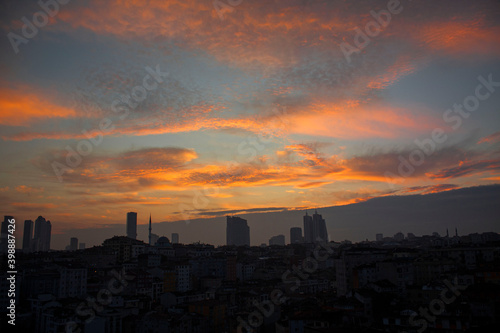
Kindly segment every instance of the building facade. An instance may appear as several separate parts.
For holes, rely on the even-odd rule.
[[[309,216],[306,210],[306,214],[303,218],[304,228],[304,241],[307,243],[324,242],[328,242],[328,235],[326,227],[326,223],[322,216],[316,212],[311,216]]]
[[[226,240],[226,244],[229,245],[243,246],[245,245],[250,246],[250,231],[246,220],[239,217],[235,217],[227,216]]]
[[[302,238],[302,229],[299,227],[292,227],[290,230],[290,242],[291,244],[295,244],[302,243],[303,239]]]
[[[137,235],[137,213],[135,212],[128,212],[127,215],[127,226],[126,224],[127,237],[134,239],[136,239]]]
[[[33,250],[37,252],[42,252],[51,250],[50,249],[51,235],[51,223],[40,215],[35,221],[35,226],[33,242]]]

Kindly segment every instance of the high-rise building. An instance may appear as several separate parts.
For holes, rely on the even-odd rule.
[[[73,236],[70,240],[70,244],[69,249],[71,251],[76,251],[78,248],[78,238],[74,237]]]
[[[127,226],[126,224],[127,237],[134,239],[136,239],[137,235],[137,213],[135,212],[128,212],[127,215]]]
[[[51,231],[51,223],[41,216],[39,216],[35,221],[35,226],[33,242],[33,247],[34,251],[40,252],[45,251],[50,251]]]
[[[290,242],[291,244],[295,244],[302,243],[303,239],[302,238],[302,229],[299,227],[292,227],[290,230]]]
[[[150,212],[149,223],[149,228],[148,239],[148,243],[151,247],[152,243],[152,227],[151,214]]]
[[[226,245],[232,245],[241,246],[245,245],[250,246],[250,232],[249,228],[247,224],[247,220],[234,216],[235,217],[227,216],[226,239]]]
[[[304,234],[304,241],[307,243],[312,243],[314,242],[313,231],[313,225],[312,216],[309,216],[306,210],[306,214],[303,218]]]
[[[322,216],[315,211],[314,216],[309,216],[306,210],[306,214],[303,218],[304,228],[304,241],[307,243],[324,242],[328,242],[328,235],[326,227],[326,223]]]
[[[322,216],[315,211],[315,214],[313,214],[313,224],[315,233],[315,237],[313,241],[328,242],[328,233],[326,227],[326,223]]]
[[[172,244],[176,244],[179,243],[179,234],[177,233],[173,233],[171,234]]]
[[[31,251],[33,244],[32,246],[33,232],[33,228],[34,224],[32,220],[25,220],[24,224],[23,239],[23,252],[27,253]]]
[[[273,245],[277,245],[284,246],[285,244],[285,236],[283,235],[276,235],[278,236],[274,236],[269,239],[269,246]]]
[[[15,219],[11,216],[4,216],[4,220],[1,225],[0,232],[0,237],[1,235],[0,242],[0,252],[5,253],[7,253],[8,247],[8,229],[9,221],[13,219]]]

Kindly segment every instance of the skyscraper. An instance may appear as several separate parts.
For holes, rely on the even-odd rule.
[[[312,243],[314,242],[314,238],[313,233],[314,235],[313,226],[313,222],[312,217],[308,215],[308,214],[306,210],[306,214],[303,218],[304,234],[304,242],[308,243]]]
[[[5,253],[7,252],[8,248],[8,230],[9,220],[11,220],[14,218],[11,216],[4,216],[4,220],[1,225],[0,232],[0,237],[1,235],[0,242],[0,252]]]
[[[302,229],[299,227],[292,227],[290,230],[290,242],[291,244],[295,244],[302,243]]]
[[[313,221],[314,237],[313,241],[316,242],[318,241],[323,242],[328,242],[328,235],[326,227],[326,223],[322,216],[315,211],[313,215]]]
[[[34,248],[33,246],[34,251],[42,252],[43,251],[50,251],[51,231],[51,225],[50,221],[46,221],[41,215],[35,221],[35,225],[34,236],[33,240]]]
[[[171,236],[172,244],[176,244],[179,243],[179,234],[177,233],[172,233]]]
[[[127,215],[127,226],[126,224],[127,237],[134,239],[136,239],[137,235],[137,213],[135,212],[128,212]]]
[[[150,212],[149,223],[149,228],[148,239],[148,243],[151,247],[152,243],[152,227],[151,214]]]
[[[33,235],[33,228],[34,224],[32,220],[25,220],[24,224],[23,241],[23,252],[27,253],[31,251],[33,247],[32,243]]]
[[[69,250],[72,251],[76,251],[78,248],[78,238],[74,237],[73,236],[70,240],[70,245]]]
[[[227,245],[232,245],[241,246],[245,245],[250,246],[250,233],[249,228],[247,224],[247,220],[243,219],[239,217],[235,217],[227,216],[226,239]]]
[[[309,216],[306,210],[306,214],[303,218],[304,226],[304,241],[307,243],[321,242],[323,241],[328,242],[328,235],[325,221],[320,214],[318,214],[316,210],[313,216]]]

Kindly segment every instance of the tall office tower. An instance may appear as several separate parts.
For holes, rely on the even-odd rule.
[[[313,224],[315,232],[315,236],[314,241],[327,242],[328,242],[328,235],[326,227],[326,223],[322,216],[315,211],[315,214],[313,214]]]
[[[176,244],[179,243],[179,234],[177,233],[172,233],[171,236],[172,244]]]
[[[269,239],[269,246],[274,245],[284,246],[285,244],[285,236],[283,235],[276,235],[278,236],[274,236]]]
[[[128,212],[127,215],[127,226],[126,224],[127,237],[134,239],[136,239],[137,235],[137,213],[135,212]]]
[[[304,224],[304,241],[307,243],[323,242],[328,242],[328,235],[325,221],[320,214],[318,214],[316,210],[312,217],[308,215],[306,210],[306,214],[303,218]]]
[[[234,216],[236,217],[227,216],[226,239],[227,245],[232,245],[241,246],[245,245],[250,246],[250,232],[249,228],[247,224],[247,220]]]
[[[151,247],[152,243],[152,238],[151,240],[152,234],[152,225],[151,218],[151,214],[150,212],[149,223],[149,230],[148,239],[148,243]]]
[[[295,244],[302,243],[302,229],[299,227],[292,227],[290,230],[290,244]]]
[[[34,251],[42,252],[43,251],[50,251],[51,231],[51,225],[50,221],[46,221],[41,215],[35,221],[35,225],[34,236],[33,240],[34,248],[33,246]]]
[[[309,216],[306,210],[306,214],[303,218],[304,232],[304,242],[309,243],[313,243],[314,241],[313,221],[311,216]]]
[[[32,247],[33,231],[33,221],[31,220],[25,220],[24,224],[23,241],[23,252],[26,253],[31,252]]]
[[[5,253],[7,253],[8,249],[8,230],[9,220],[15,219],[11,216],[4,216],[4,220],[1,225],[0,232],[0,252]]]
[[[74,237],[73,236],[70,240],[70,245],[69,250],[72,251],[76,251],[78,248],[78,238]]]

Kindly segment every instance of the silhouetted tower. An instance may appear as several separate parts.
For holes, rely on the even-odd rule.
[[[151,247],[151,245],[152,239],[151,241],[152,233],[152,225],[151,218],[151,214],[150,212],[149,223],[149,231],[148,242]]]
[[[179,242],[179,234],[177,233],[173,233],[172,232],[171,237],[172,244],[178,244]]]
[[[234,216],[235,217],[227,216],[226,237],[226,245],[232,245],[241,246],[245,245],[250,246],[250,232],[249,227],[247,224],[247,220]]]
[[[9,252],[8,251],[8,232],[9,228],[8,227],[10,223],[8,222],[13,219],[15,219],[11,216],[4,216],[4,220],[1,225],[1,231],[0,248],[0,252],[5,253]]]
[[[317,213],[317,210],[315,210],[315,214],[313,214],[313,223],[314,237],[313,241],[316,242],[318,241],[323,242],[328,242],[328,235],[326,227],[326,223],[325,221],[320,214]]]
[[[69,249],[71,251],[76,251],[78,248],[78,238],[74,237],[73,236],[70,240],[70,244]]]
[[[302,229],[299,227],[292,227],[290,230],[290,242],[291,244],[295,244],[302,243]]]
[[[33,237],[34,247],[34,251],[42,252],[43,251],[50,251],[51,229],[51,225],[50,221],[46,220],[41,215],[35,220],[34,239]]]
[[[137,235],[137,213],[135,212],[128,212],[127,215],[127,223],[126,227],[127,231],[127,237],[134,239],[136,239]]]
[[[24,224],[23,245],[23,252],[27,252],[26,253],[30,252],[33,247],[33,241],[32,243],[33,235],[33,228],[34,224],[32,220],[25,220]]]
[[[313,243],[314,241],[313,221],[311,216],[308,215],[307,211],[306,209],[306,214],[303,218],[304,234],[304,242],[307,243]]]
[[[305,216],[303,217],[304,229],[304,241],[307,243],[324,242],[328,242],[328,237],[325,220],[323,219],[321,215],[317,213],[316,209],[312,217],[308,215],[307,210]]]

